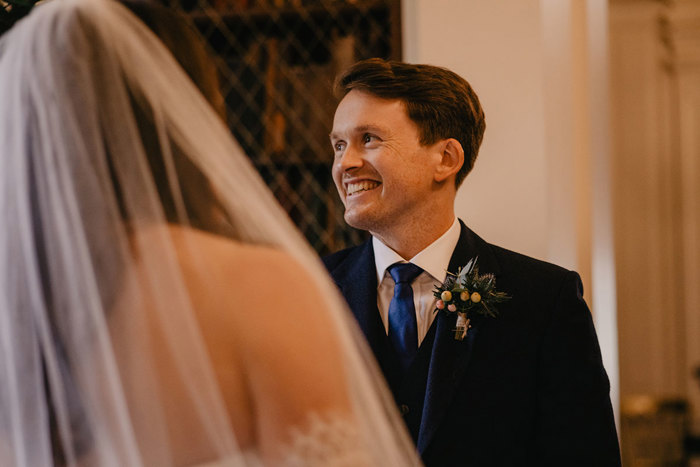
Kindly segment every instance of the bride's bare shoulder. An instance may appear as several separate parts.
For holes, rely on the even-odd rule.
[[[311,316],[314,306],[318,306],[324,299],[307,269],[288,253],[269,246],[247,244],[223,237],[184,227],[170,226],[170,232],[188,284],[200,299],[200,305],[208,304],[213,313],[220,313],[222,308],[232,312],[226,314],[235,321],[243,317],[242,309],[255,314],[257,322],[271,321],[274,328],[287,319],[279,310],[293,311],[297,319]]]
[[[223,363],[215,368],[229,368],[228,358],[235,355],[259,412],[255,418],[261,450],[272,452],[279,448],[272,440],[289,441],[289,427],[304,425],[309,413],[346,412],[347,406],[343,358],[335,321],[323,286],[334,287],[320,274],[309,272],[307,264],[298,261],[289,254],[271,247],[244,244],[194,230],[176,227],[171,229],[176,249],[194,253],[180,255],[187,281],[205,340],[214,359]],[[221,376],[222,388],[234,386]]]
[[[188,267],[198,268],[205,263],[210,279],[219,280],[230,285],[233,278],[246,283],[252,281],[264,283],[282,276],[286,279],[292,279],[301,272],[301,266],[288,254],[271,246],[248,244],[192,228],[177,226],[168,226],[176,248],[180,253],[180,260]]]

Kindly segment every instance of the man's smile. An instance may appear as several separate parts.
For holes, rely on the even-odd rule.
[[[376,181],[368,180],[364,180],[355,182],[346,183],[346,192],[347,196],[352,196],[359,193],[377,188],[381,183]]]

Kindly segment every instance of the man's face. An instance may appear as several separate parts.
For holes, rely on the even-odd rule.
[[[342,99],[335,113],[331,138],[335,157],[332,170],[334,182],[345,207],[345,220],[351,226],[372,232],[380,232],[388,228],[402,228],[411,222],[420,221],[414,218],[430,198],[433,187],[434,166],[440,161],[440,153],[432,146],[420,145],[418,128],[408,117],[405,106],[400,100],[390,100],[379,98],[363,91],[352,90]]]

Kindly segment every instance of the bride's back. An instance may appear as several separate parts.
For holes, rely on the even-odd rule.
[[[347,384],[341,363],[343,359],[334,331],[334,323],[320,310],[329,305],[313,286],[313,280],[296,260],[283,252],[267,247],[244,244],[191,228],[169,225],[164,228],[152,228],[136,234],[134,241],[144,246],[171,241],[211,364],[239,445],[245,449],[254,449],[273,462],[277,462],[292,449],[294,434],[308,431],[314,418],[325,420],[330,424],[342,420],[350,426],[353,422],[348,400],[345,394]],[[167,383],[161,387],[165,410],[173,445],[183,459],[200,462],[211,458],[205,442],[197,441],[197,414],[193,412],[187,390],[178,384],[177,369],[167,349],[162,328],[152,324],[160,322],[157,309],[151,305],[155,299],[149,295],[143,302],[157,365],[157,379]],[[134,273],[135,283],[145,284],[148,274],[137,263]],[[135,311],[130,305],[121,302],[116,316],[123,317]],[[115,329],[121,329],[124,323],[115,323]]]

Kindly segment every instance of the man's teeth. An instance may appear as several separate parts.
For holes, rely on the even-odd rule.
[[[370,190],[376,188],[380,183],[373,181],[362,181],[357,183],[349,183],[347,186],[347,195],[352,195],[359,192],[364,191]]]

